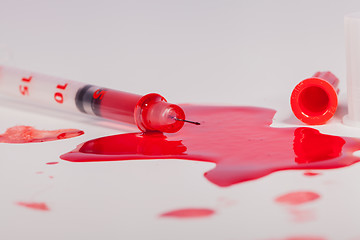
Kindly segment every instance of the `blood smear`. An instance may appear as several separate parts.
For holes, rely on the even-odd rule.
[[[360,140],[322,134],[317,130],[310,128],[276,128],[270,127],[275,111],[270,109],[251,107],[231,107],[183,105],[187,118],[202,123],[198,126],[187,123],[179,132],[172,134],[165,134],[157,132],[147,133],[137,133],[123,134],[99,138],[81,144],[74,150],[61,156],[62,159],[75,162],[110,161],[144,159],[177,159],[201,161],[215,163],[215,168],[205,173],[205,177],[211,182],[223,188],[234,184],[256,179],[277,171],[291,169],[330,169],[344,167],[358,162],[360,159],[351,154],[360,148]]]
[[[38,130],[30,126],[15,126],[7,129],[5,133],[0,135],[0,143],[20,143],[41,142],[52,141],[62,139],[72,138],[84,134],[84,132],[80,130],[76,129],[63,129],[47,131],[48,130]]]
[[[322,174],[318,172],[306,171],[305,173],[304,171],[304,176],[309,176],[309,177],[321,175]]]
[[[319,197],[320,199],[320,195],[316,193],[308,191],[299,191],[297,192],[293,192],[282,195],[276,198],[275,201],[279,203],[290,205],[299,205],[313,201],[318,199]]]
[[[59,163],[60,162],[48,162],[45,164],[50,165],[55,165]]]
[[[215,212],[215,211],[211,209],[203,208],[187,208],[185,209],[180,209],[167,212],[160,215],[160,217],[182,218],[197,218],[208,217],[216,213]]]
[[[16,204],[20,206],[21,206],[35,210],[45,211],[49,211],[50,210],[48,206],[47,207],[46,203],[40,202],[17,202]]]

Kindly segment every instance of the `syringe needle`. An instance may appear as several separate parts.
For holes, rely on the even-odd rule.
[[[181,121],[193,124],[197,125],[201,125],[200,124],[199,122],[191,121],[183,119],[181,119],[174,117],[173,119],[177,121]]]

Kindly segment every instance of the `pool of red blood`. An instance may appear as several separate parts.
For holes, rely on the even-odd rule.
[[[209,181],[219,186],[224,187],[243,182],[260,178],[276,171],[291,169],[330,169],[344,167],[358,162],[360,158],[353,156],[353,152],[360,149],[360,140],[352,138],[327,135],[321,133],[315,129],[305,127],[295,128],[278,128],[270,127],[275,111],[270,109],[253,107],[221,106],[208,106],[182,105],[188,119],[201,122],[201,126],[186,124],[178,133],[169,134],[156,132],[119,134],[91,140],[81,144],[74,150],[61,156],[63,160],[76,162],[117,161],[143,159],[178,159],[210,162],[216,164],[214,168],[204,174]]]

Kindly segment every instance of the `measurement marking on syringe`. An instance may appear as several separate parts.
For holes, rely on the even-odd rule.
[[[64,99],[64,97],[62,92],[56,92],[54,95],[54,97],[55,101],[61,104],[63,103]],[[58,84],[56,88],[61,90],[65,90],[68,85],[68,83],[67,83],[63,85]]]
[[[106,90],[100,89],[99,89],[95,91],[93,95],[94,100],[95,99],[99,99],[101,100],[106,92]]]
[[[19,85],[19,90],[21,94],[25,96],[25,95],[29,95],[29,90],[28,86],[24,85]],[[22,78],[22,82],[27,83],[29,83],[31,81],[32,77],[33,76],[29,76],[31,77],[25,78],[26,77]]]

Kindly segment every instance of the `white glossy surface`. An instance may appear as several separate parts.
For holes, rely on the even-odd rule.
[[[22,1],[2,0],[0,6],[0,59],[8,65],[93,84],[141,94],[156,92],[163,94],[170,102],[263,106],[278,109],[273,127],[304,126],[292,116],[289,104],[289,97],[293,87],[300,81],[317,71],[330,70],[341,79],[340,108],[335,118],[328,124],[318,128],[323,132],[360,138],[360,130],[341,125],[341,119],[345,114],[345,58],[343,16],[347,13],[360,10],[360,1],[158,1]],[[94,163],[73,163],[62,161],[57,166],[44,163],[59,160],[59,156],[84,141],[119,132],[113,129],[89,124],[87,120],[73,121],[5,107],[0,107],[0,132],[14,125],[31,125],[41,129],[78,128],[87,132],[83,136],[67,140],[35,144],[0,144],[0,239],[195,239],[279,239],[295,236],[318,236],[327,239],[359,239],[360,203],[360,164],[337,170],[321,171],[322,175],[313,178],[303,176],[303,171],[288,171],[278,172],[264,178],[226,188],[220,188],[205,180],[203,173],[212,168],[214,164],[177,160],[164,160]],[[314,220],[300,223],[294,221],[290,209],[274,202],[274,198],[285,192],[307,190],[318,192],[322,196],[320,200],[298,207],[300,211],[311,211],[315,216]],[[217,209],[217,214],[210,218],[191,220],[159,219],[158,214],[183,207],[207,207]],[[52,209],[48,212],[34,211],[15,205],[16,201],[31,201],[46,202]]]

